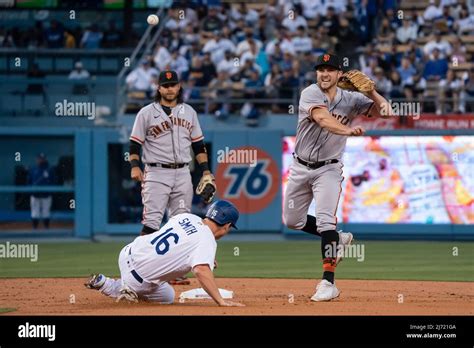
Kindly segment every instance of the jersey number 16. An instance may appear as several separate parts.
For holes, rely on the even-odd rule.
[[[179,236],[175,233],[171,232],[174,228],[169,228],[163,233],[154,238],[151,242],[152,245],[156,243],[155,249],[157,253],[157,254],[162,255],[166,254],[169,250],[170,246],[168,239],[172,237],[174,241],[174,244],[177,244],[179,240]]]

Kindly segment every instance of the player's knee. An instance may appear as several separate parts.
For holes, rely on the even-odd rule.
[[[302,219],[296,217],[285,213],[283,219],[286,226],[291,229],[301,230],[305,225],[306,221]]]
[[[161,288],[160,295],[160,301],[158,301],[162,304],[171,304],[174,302],[175,294],[174,288],[169,284],[168,283],[164,283]]]

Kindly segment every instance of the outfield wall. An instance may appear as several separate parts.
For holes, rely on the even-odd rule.
[[[0,133],[9,140],[0,156],[10,172],[12,166],[19,163],[11,160],[21,147],[22,161],[31,162],[36,152],[47,151],[50,160],[67,153],[74,157],[74,179],[71,186],[62,185],[48,188],[50,192],[73,192],[75,203],[73,208],[58,215],[74,220],[73,236],[89,238],[96,234],[135,234],[141,229],[137,215],[138,206],[128,207],[123,204],[124,196],[128,199],[127,190],[134,184],[128,178],[129,166],[126,160],[127,138],[133,119],[128,119],[122,128],[104,127],[66,128],[26,127],[0,127]],[[289,230],[282,225],[282,194],[285,178],[285,158],[284,153],[288,151],[284,136],[294,136],[295,122],[294,117],[275,117],[266,119],[266,128],[249,129],[238,120],[218,121],[211,117],[200,117],[211,156],[211,166],[216,176],[220,198],[232,200],[242,213],[237,233],[252,232],[282,232],[291,237],[301,234]],[[458,208],[451,209],[455,201],[448,201],[450,210],[444,220],[433,217],[425,221],[417,214],[419,222],[413,222],[394,219],[400,213],[396,208],[391,216],[392,224],[378,221],[366,221],[355,213],[356,222],[352,222],[350,212],[341,212],[338,227],[367,238],[474,239],[472,220],[474,213],[474,204],[469,197],[473,197],[474,168],[473,157],[468,144],[467,152],[460,158],[468,169],[461,173],[462,192],[455,186],[462,200]],[[371,136],[405,136],[474,135],[473,129],[441,130],[398,130],[370,131]],[[11,175],[3,175],[0,182],[0,190],[3,198],[20,189],[11,182]],[[2,202],[1,214],[4,218],[10,214],[18,219],[28,220],[28,214],[15,212],[8,197]],[[242,150],[241,154],[258,154],[255,162],[251,156],[239,158],[234,150]],[[446,219],[451,217],[453,210],[462,219],[456,223]],[[204,208],[196,199],[194,211],[200,214]],[[35,188],[22,187],[23,192],[29,192]],[[349,210],[356,211],[359,206],[355,203]]]

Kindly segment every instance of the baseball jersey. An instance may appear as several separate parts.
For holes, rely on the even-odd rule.
[[[170,115],[168,116],[159,103],[151,103],[140,110],[137,115],[135,120],[130,139],[142,145],[142,163],[188,163],[192,160],[191,153],[191,143],[204,139],[197,115],[196,111],[189,105],[185,103],[177,104],[172,110]]]
[[[327,108],[330,114],[345,125],[350,124],[355,116],[367,114],[373,104],[372,100],[361,93],[344,90],[337,88],[336,96],[331,103],[328,97],[323,93],[317,84],[312,84],[302,91],[299,102],[299,112],[296,139],[295,150],[296,155],[302,159],[309,162],[314,162],[323,161],[331,159],[341,159],[345,147],[347,136],[335,134],[323,128],[311,118],[311,113],[314,108]]]
[[[169,220],[160,230],[148,235],[137,237],[131,245],[131,251],[133,266],[138,274],[147,281],[157,283],[161,281],[168,281],[183,276],[192,270],[194,266],[202,264],[208,264],[213,271],[217,245],[215,238],[211,230],[203,223],[201,218],[195,215],[186,213],[176,215]]]

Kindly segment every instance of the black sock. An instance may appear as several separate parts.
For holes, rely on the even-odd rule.
[[[32,219],[33,228],[36,229],[38,227],[39,221],[38,219]]]
[[[302,229],[302,231],[306,232],[313,235],[321,236],[321,235],[317,230],[316,219],[315,217],[311,215],[307,215],[307,220],[305,225]]]
[[[149,227],[144,225],[140,234],[141,236],[150,234],[156,231],[155,229]]]
[[[333,284],[334,282],[334,278],[335,274],[334,272],[326,271],[325,271],[324,270],[322,279],[324,279],[328,281]]]
[[[49,218],[45,218],[47,219],[44,219],[43,224],[44,222],[44,227],[47,228],[49,228],[50,219]]]
[[[336,264],[337,251],[337,247],[339,240],[339,233],[335,230],[329,230],[321,232],[321,250],[323,262],[323,278],[332,283],[334,283],[334,275]]]

